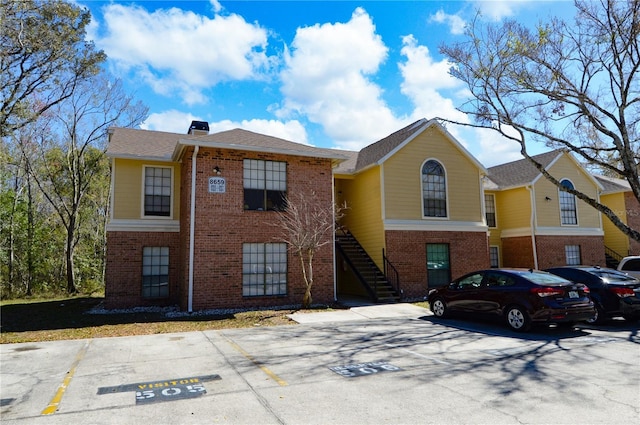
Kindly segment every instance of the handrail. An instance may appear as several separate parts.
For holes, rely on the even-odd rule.
[[[362,275],[357,267],[353,263],[348,255],[344,251],[344,250],[338,242],[336,245],[341,254],[343,259],[349,266],[359,280],[359,281],[363,283],[365,288],[374,301],[377,302],[378,298],[376,291],[377,287],[377,276],[373,289],[367,280]]]
[[[624,257],[625,256],[618,253],[610,248],[606,246],[605,247],[605,253],[615,259],[616,261],[620,262]]]
[[[399,274],[395,266],[393,265],[385,254],[385,250],[383,247],[382,251],[383,261],[383,272],[386,277],[388,281],[396,291],[399,296],[400,296],[401,300],[403,292],[400,287],[400,281]],[[389,269],[394,273],[390,277]]]

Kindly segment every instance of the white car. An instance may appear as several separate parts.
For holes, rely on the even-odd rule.
[[[618,270],[640,279],[640,256],[629,256],[623,258],[620,262],[617,268]]]

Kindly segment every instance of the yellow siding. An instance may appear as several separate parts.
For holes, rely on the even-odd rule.
[[[348,228],[375,262],[382,268],[382,250],[384,246],[384,236],[381,207],[380,168],[375,167],[358,175],[356,179],[350,180],[336,180],[337,201],[348,200],[347,209],[341,223]]]
[[[449,219],[453,221],[468,221],[477,222],[483,220],[481,203],[480,176],[478,167],[464,155],[437,129],[429,128],[396,153],[383,164],[385,184],[385,218],[399,220],[419,220],[423,218],[422,203],[421,168],[426,159],[436,159],[444,166],[447,180],[447,195]]]
[[[535,189],[537,212],[537,225],[541,227],[556,227],[561,226],[560,216],[559,195],[559,189],[552,183],[542,176],[535,184]],[[597,186],[582,169],[577,166],[571,159],[564,155],[548,170],[557,180],[569,179],[573,184],[576,189],[594,198],[597,198]],[[600,220],[599,213],[592,207],[577,198],[576,203],[578,219],[578,226],[585,228],[600,228]],[[546,200],[547,196],[551,200]]]
[[[615,226],[611,222],[606,216],[603,216],[602,222],[604,233],[604,242],[605,246],[622,255],[626,255],[629,251],[629,238],[625,235]],[[601,195],[601,203],[609,207],[612,211],[616,212],[622,221],[626,223],[627,221],[625,211],[626,207],[623,193],[615,193],[617,194]]]
[[[114,192],[112,201],[113,205],[113,218],[125,220],[130,219],[138,219],[142,218],[143,186],[143,170],[145,165],[150,166],[168,166],[173,168],[173,191],[172,195],[173,207],[173,220],[179,219],[180,175],[180,165],[176,163],[171,163],[151,161],[145,161],[115,158],[114,163]]]
[[[530,193],[526,188],[522,187],[496,193],[496,210],[498,225],[502,231],[510,229],[516,229],[530,227],[531,219],[531,208]]]

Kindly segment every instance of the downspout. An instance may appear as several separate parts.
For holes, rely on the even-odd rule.
[[[531,237],[533,253],[534,265],[534,269],[538,269],[537,245],[536,240],[535,234],[536,224],[536,208],[537,208],[535,200],[533,189],[531,186],[526,186],[526,189],[530,192],[531,204],[531,215],[530,219]]]
[[[332,234],[333,242],[332,246],[333,252],[333,294],[334,302],[337,302],[338,299],[337,294],[337,269],[336,246],[336,220],[335,211],[336,207],[335,192],[336,189],[335,184],[335,177],[332,172],[332,190],[333,222],[333,236]]]
[[[190,314],[193,310],[193,282],[194,250],[195,220],[195,206],[196,184],[196,163],[199,146],[195,145],[192,157],[192,164],[191,194],[190,217],[190,231],[189,254],[189,274],[188,278],[189,282],[188,293],[188,311]]]

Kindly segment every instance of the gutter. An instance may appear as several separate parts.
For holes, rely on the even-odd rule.
[[[195,222],[195,205],[196,185],[197,155],[199,150],[199,146],[195,145],[192,157],[192,164],[191,194],[190,217],[190,230],[189,253],[189,265],[188,288],[188,311],[190,314],[193,310],[193,282],[194,248]]]
[[[536,208],[537,208],[535,200],[534,192],[532,186],[529,185],[525,188],[530,192],[531,204],[531,215],[530,219],[531,237],[533,253],[534,265],[534,269],[538,269],[537,244],[535,236],[536,232]]]

